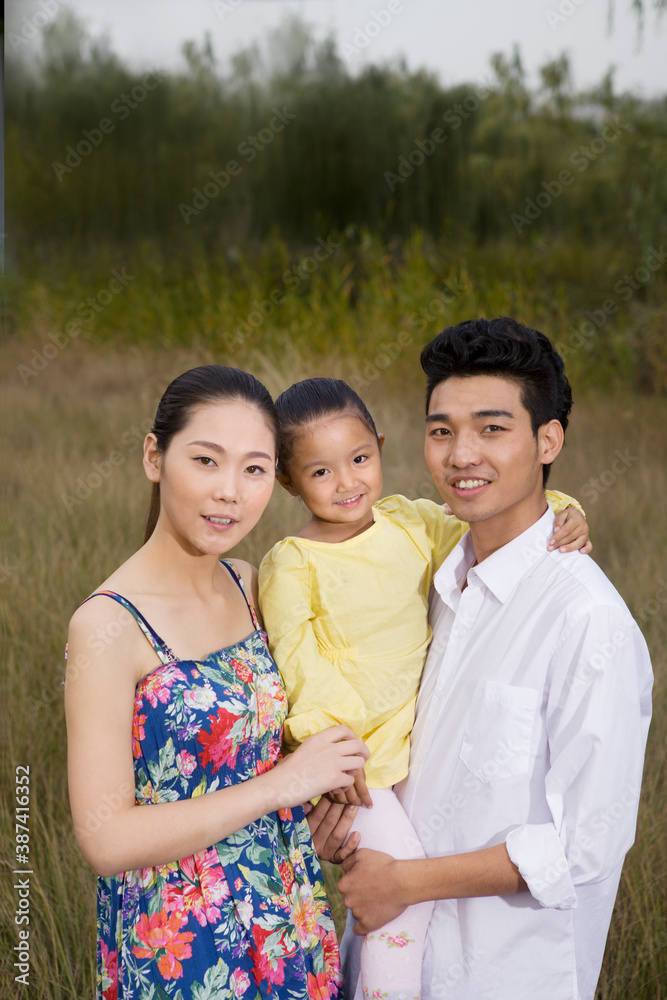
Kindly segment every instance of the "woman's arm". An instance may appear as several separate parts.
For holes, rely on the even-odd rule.
[[[271,811],[296,805],[333,788],[348,787],[354,782],[349,772],[364,766],[367,753],[363,743],[342,725],[320,733],[270,771],[242,783],[194,798],[147,806],[135,804],[135,783],[132,750],[132,723],[136,683],[152,666],[145,659],[150,650],[129,612],[108,607],[104,601],[94,601],[81,607],[71,619],[65,701],[68,735],[68,770],[72,813],[79,843],[87,860],[100,876],[172,862],[208,847]],[[111,618],[122,627],[109,629]]]

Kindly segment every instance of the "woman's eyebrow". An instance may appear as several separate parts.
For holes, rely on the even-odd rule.
[[[210,449],[220,454],[224,454],[225,450],[223,447],[213,442],[202,440],[197,440],[195,441],[189,442],[188,446],[194,445]],[[247,453],[246,458],[264,458],[269,461],[273,461],[272,457],[266,453],[254,451]]]

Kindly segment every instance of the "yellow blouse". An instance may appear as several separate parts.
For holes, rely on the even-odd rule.
[[[371,755],[365,768],[368,787],[389,787],[407,775],[410,738],[419,683],[431,634],[427,619],[429,591],[435,571],[467,530],[469,525],[443,513],[441,506],[424,498],[413,501],[396,494],[374,504],[374,524],[364,532],[343,542],[329,543],[290,536],[275,545],[265,557],[259,569],[259,602],[271,649],[282,676],[288,697],[289,713],[285,725],[285,742],[292,750],[310,735],[336,724],[348,725],[367,744]],[[556,512],[578,503],[563,494],[547,492],[547,499]]]

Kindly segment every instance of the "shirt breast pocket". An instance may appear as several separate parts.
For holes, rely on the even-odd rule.
[[[460,757],[469,770],[482,781],[489,782],[525,774],[529,768],[531,756],[531,741],[539,694],[538,690],[503,684],[480,677],[477,684],[464,734]]]

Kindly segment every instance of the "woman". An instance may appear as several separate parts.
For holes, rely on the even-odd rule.
[[[220,561],[258,522],[272,492],[276,460],[277,424],[269,393],[252,375],[215,364],[194,369],[177,378],[166,390],[144,447],[144,469],[154,489],[145,542],[75,613],[70,624],[66,698],[71,806],[80,846],[98,876],[98,997],[153,998],[260,997],[325,998],[338,996],[340,978],[335,935],[318,866],[300,803],[326,791],[348,787],[367,756],[366,747],[341,725],[314,736],[284,760],[279,757],[286,698],[249,596],[256,594],[256,571],[242,560]]]

